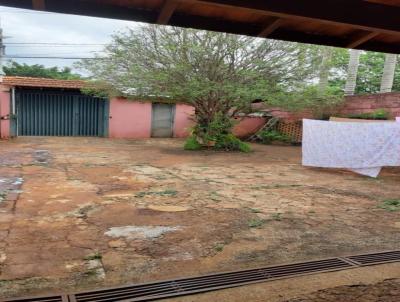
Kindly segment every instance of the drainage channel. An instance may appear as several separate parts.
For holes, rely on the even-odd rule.
[[[250,284],[317,273],[329,272],[359,267],[400,261],[400,250],[349,256],[275,266],[213,274],[202,276],[146,283],[129,286],[109,288],[94,291],[77,293],[66,295],[39,297],[29,297],[17,299],[6,300],[5,302],[86,302],[92,301],[105,302],[112,302],[123,301],[127,302],[144,301],[153,301],[164,298],[181,296],[228,288]]]

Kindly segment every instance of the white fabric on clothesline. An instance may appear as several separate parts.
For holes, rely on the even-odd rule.
[[[330,168],[345,168],[361,174],[376,177],[383,166],[400,166],[400,123],[365,123],[343,122],[324,121],[303,119],[303,138],[302,142],[303,160],[303,165],[308,166]]]

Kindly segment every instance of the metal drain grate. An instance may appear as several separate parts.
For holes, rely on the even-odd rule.
[[[261,282],[304,275],[309,274],[327,272],[391,262],[400,261],[400,250],[396,251],[391,251],[335,258],[283,265],[238,271],[218,273],[202,276],[154,282],[122,287],[103,289],[89,292],[85,292],[68,295],[52,296],[47,297],[14,299],[6,301],[23,302],[90,302],[94,301],[99,302],[113,302],[122,301],[126,302],[143,301],[152,301],[164,298],[193,294]]]
[[[23,298],[7,300],[7,302],[12,302],[10,301],[19,302],[69,302],[68,296],[66,295],[61,295],[59,296],[55,296],[39,297],[35,297]]]
[[[346,257],[351,260],[355,262],[360,265],[370,265],[383,263],[400,261],[400,251],[391,251],[387,252],[384,252],[369,254],[352,256]]]
[[[152,283],[143,284],[132,286],[75,294],[75,302],[100,301],[105,302],[122,301],[146,301],[169,297],[178,296],[192,293],[196,293],[231,287],[274,279],[325,271],[341,270],[346,268],[355,266],[338,258],[300,263],[279,266],[216,274],[204,276]]]

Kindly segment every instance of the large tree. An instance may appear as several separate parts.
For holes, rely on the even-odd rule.
[[[23,64],[13,61],[12,60],[9,64],[4,67],[4,71],[6,75],[11,76],[39,77],[43,78],[64,79],[79,79],[80,75],[73,73],[71,68],[67,67],[62,68],[56,67],[46,67],[43,65],[38,64],[30,65],[23,63]]]
[[[260,99],[267,100],[273,95],[282,91],[293,91],[299,83],[305,83],[312,75],[312,61],[309,54],[310,47],[298,44],[219,33],[171,27],[162,27],[150,25],[114,35],[112,43],[106,48],[106,59],[83,60],[79,65],[95,79],[101,82],[95,89],[105,89],[107,93],[116,94],[138,99],[161,99],[168,102],[182,102],[195,106],[195,118],[197,125],[194,130],[194,135],[202,141],[210,139],[217,131],[228,135],[231,127],[230,118],[239,111],[246,111],[253,100]]]

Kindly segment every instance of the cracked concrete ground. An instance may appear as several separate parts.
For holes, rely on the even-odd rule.
[[[77,290],[260,266],[350,254],[400,248],[400,212],[386,210],[379,207],[386,199],[400,199],[400,168],[386,168],[378,179],[371,179],[345,171],[304,168],[300,163],[301,151],[299,147],[254,146],[255,152],[249,154],[233,153],[183,151],[181,140],[115,140],[91,138],[19,138],[13,141],[0,141],[0,297]]]

